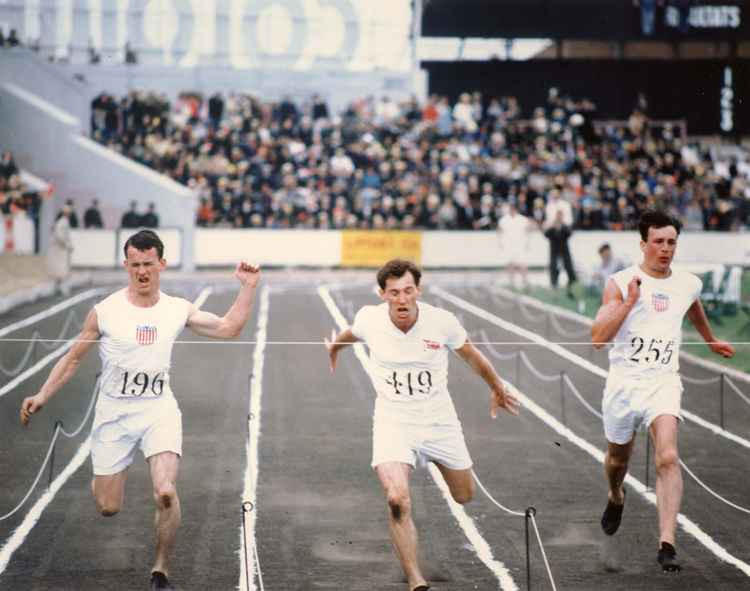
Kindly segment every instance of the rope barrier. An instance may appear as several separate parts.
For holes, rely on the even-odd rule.
[[[31,486],[21,501],[10,511],[0,517],[0,521],[4,521],[17,513],[26,502],[36,487],[47,465],[53,457],[57,440],[60,434],[68,438],[72,438],[79,434],[89,417],[98,393],[99,379],[97,379],[88,409],[78,428],[72,433],[68,433],[64,430],[62,421],[56,421],[54,425],[54,431],[44,459],[34,480]],[[53,474],[50,470],[50,482]]]
[[[519,354],[524,364],[531,373],[541,380],[550,382],[559,380],[560,378],[559,374],[544,374],[538,371],[533,365],[526,354],[522,350]]]
[[[731,379],[726,375],[724,378],[726,382],[735,392],[743,401],[750,405],[750,399],[741,392]]]
[[[531,519],[550,583],[554,591],[556,591],[556,587],[544,546],[535,520],[536,509],[532,507],[527,508],[524,512],[512,510],[506,507],[499,502],[491,495],[478,477],[475,471],[472,468],[472,475],[478,486],[492,504],[508,514],[513,516],[524,517],[526,521],[527,534],[526,539],[527,567],[527,585],[530,590],[531,586],[530,559],[530,546],[528,536],[528,525],[529,519]]]
[[[717,376],[710,378],[694,378],[687,376],[681,375],[682,380],[688,383],[696,385],[708,385],[716,383],[720,381],[722,377]]]
[[[750,514],[750,509],[738,505],[726,499],[717,493],[700,480],[688,467],[681,459],[679,462],[681,466],[703,489],[723,503],[733,508],[745,513]]]
[[[563,328],[560,323],[558,319],[556,314],[549,313],[551,324],[554,331],[567,339],[571,339],[578,338],[591,334],[591,329],[587,328],[582,331],[569,331]]]

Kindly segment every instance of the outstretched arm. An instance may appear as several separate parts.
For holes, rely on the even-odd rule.
[[[507,390],[499,376],[495,370],[483,354],[467,339],[464,345],[454,351],[485,381],[490,388],[491,393],[490,404],[490,414],[493,419],[497,417],[497,409],[502,408],[511,414],[517,415],[519,412],[520,402],[513,393]]]
[[[347,329],[338,335],[333,330],[330,342],[326,337],[324,340],[329,356],[329,362],[331,373],[335,371],[338,353],[341,349],[358,341],[359,339],[352,333],[350,329]]]
[[[23,400],[20,411],[20,420],[23,425],[27,426],[33,414],[39,411],[75,374],[79,367],[81,362],[87,353],[100,337],[97,314],[93,308],[87,316],[81,331],[75,343],[66,354],[62,356],[54,366],[47,379],[37,394]]]
[[[592,344],[597,349],[601,348],[615,336],[640,296],[640,279],[635,275],[628,284],[628,293],[624,301],[618,285],[611,278],[607,281],[602,298],[602,304],[593,323],[591,331]]]
[[[211,338],[222,339],[235,338],[240,334],[250,315],[255,292],[260,276],[260,268],[256,265],[252,265],[242,262],[237,265],[234,274],[241,284],[240,290],[234,302],[224,316],[220,317],[215,314],[195,308],[191,311],[186,324],[197,334]]]
[[[721,340],[716,340],[711,328],[700,299],[696,299],[688,310],[687,317],[708,345],[711,351],[726,358],[730,358],[734,356],[735,352],[735,348],[728,342]]]

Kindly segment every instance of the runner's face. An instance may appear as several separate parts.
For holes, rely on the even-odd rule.
[[[676,250],[677,242],[677,232],[674,226],[667,226],[660,228],[649,227],[647,243],[641,242],[641,248],[644,254],[644,263],[648,268],[660,273],[664,273],[668,272]]]
[[[417,315],[417,300],[420,295],[419,287],[415,283],[414,278],[411,273],[407,271],[404,275],[398,278],[392,277],[386,280],[385,289],[380,292],[382,299],[388,303],[390,317],[394,324],[400,328],[408,328],[416,321]]]
[[[129,275],[130,285],[138,295],[149,295],[159,290],[159,278],[160,272],[166,267],[166,261],[163,259],[159,259],[156,248],[151,248],[145,251],[141,251],[129,245],[127,252],[127,257],[124,263]]]

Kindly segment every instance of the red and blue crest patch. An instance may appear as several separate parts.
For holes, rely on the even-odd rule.
[[[659,312],[663,312],[667,310],[669,306],[670,299],[668,295],[659,293],[653,293],[652,296],[652,304],[655,311]]]
[[[140,325],[136,327],[136,340],[138,344],[143,345],[150,345],[156,342],[157,336],[157,328],[154,326],[144,325]]]

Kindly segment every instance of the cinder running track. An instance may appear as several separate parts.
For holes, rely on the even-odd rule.
[[[372,273],[265,273],[262,282],[270,288],[262,375],[255,377],[260,386],[259,415],[248,418],[259,304],[238,343],[226,344],[200,339],[186,331],[174,349],[173,386],[184,415],[184,453],[178,485],[184,517],[172,566],[172,580],[182,590],[233,590],[241,584],[241,501],[254,501],[255,543],[266,590],[406,590],[388,535],[385,501],[370,467],[372,386],[354,352],[343,352],[336,375],[330,375],[322,339],[336,324],[317,287],[329,284],[333,304],[349,322],[360,305],[375,302]],[[449,371],[450,387],[480,480],[500,503],[517,511],[533,505],[558,590],[574,591],[629,590],[737,590],[750,588],[750,575],[716,556],[718,551],[750,563],[750,516],[724,505],[686,477],[682,513],[704,531],[702,535],[678,530],[678,550],[686,569],[678,576],[663,575],[655,562],[657,538],[655,506],[633,488],[629,492],[623,523],[617,535],[606,540],[597,525],[606,498],[601,463],[525,407],[519,419],[504,414],[494,421],[489,418],[487,387],[455,356]],[[47,487],[47,473],[20,512],[0,524],[0,590],[147,590],[153,551],[153,506],[146,464],[140,457],[131,465],[124,510],[112,519],[99,517],[91,500],[89,459],[72,474],[22,537],[16,531]],[[585,327],[570,321],[549,322],[541,313],[495,294],[492,275],[425,274],[424,299],[456,312],[475,341],[491,341],[494,345],[479,345],[504,377],[558,421],[564,420],[571,433],[603,451],[605,445],[600,422],[566,390],[561,403],[559,381],[542,381],[527,367],[501,357],[523,349],[537,373],[554,376],[563,370],[592,407],[599,410],[603,378],[429,290],[430,283],[502,319],[556,341],[585,341]],[[437,591],[527,589],[524,519],[503,513],[480,492],[457,519],[426,467],[413,473],[413,499],[426,573]],[[42,464],[57,419],[72,431],[85,415],[99,365],[98,355],[92,353],[73,380],[25,430],[17,423],[20,399],[37,391],[51,364],[0,398],[0,516],[15,506],[27,491]],[[687,421],[680,430],[682,460],[703,480],[725,498],[746,507],[750,504],[746,475],[748,448]],[[718,425],[717,386],[686,386],[684,408]],[[750,407],[736,395],[725,395],[726,431],[748,439]],[[253,499],[245,499],[248,431],[253,420],[258,428],[257,488]],[[26,339],[37,329],[46,339],[59,336],[67,311],[5,336]],[[53,475],[59,475],[87,437],[88,425],[76,439],[58,439]],[[203,308],[222,314],[233,301],[235,286],[220,280]],[[165,291],[193,299],[208,282],[198,277],[165,285]],[[551,589],[537,546],[532,544],[532,589]],[[28,344],[5,341],[0,346],[0,363],[6,368],[18,363]],[[645,483],[645,438],[639,435],[631,475]],[[50,300],[0,318],[0,329],[57,302]],[[566,348],[606,368],[606,355],[582,344]],[[682,363],[686,376],[710,378],[710,371]],[[72,307],[82,320],[95,298]],[[2,557],[11,539],[20,541],[3,567]],[[250,587],[260,589],[258,577],[250,576]],[[49,352],[38,350],[29,365]]]

